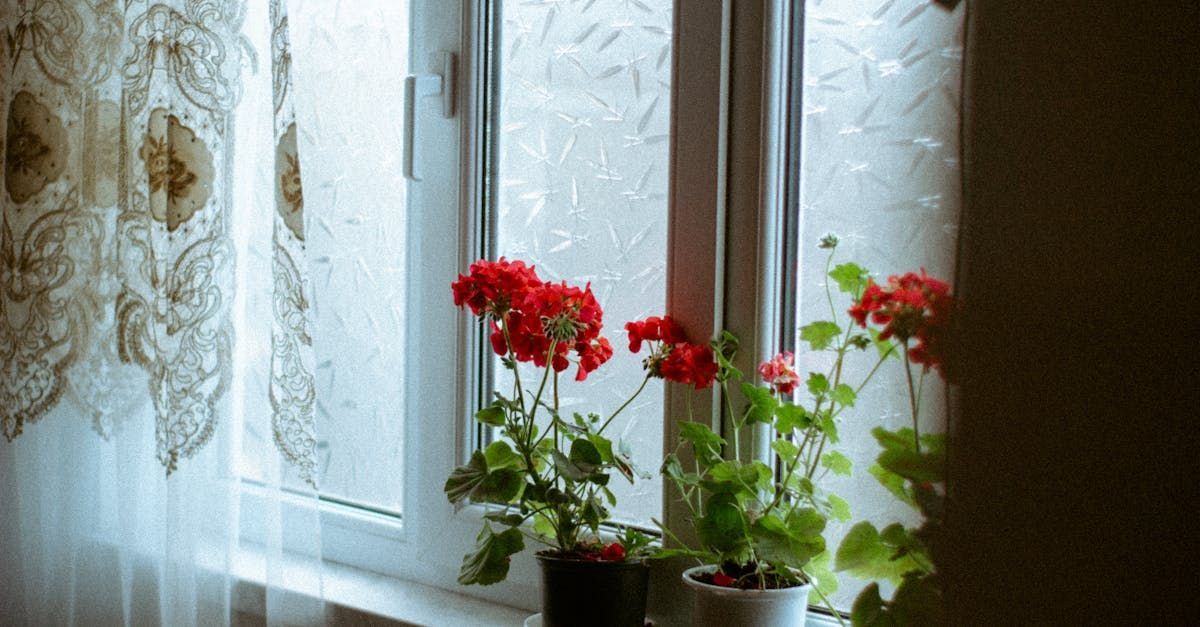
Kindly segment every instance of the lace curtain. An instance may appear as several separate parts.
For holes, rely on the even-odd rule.
[[[262,3],[239,0],[16,0],[0,13],[0,112],[5,120],[0,262],[0,422],[9,444],[0,446],[0,479],[4,509],[3,553],[15,560],[0,591],[6,615],[31,624],[187,624],[225,622],[243,611],[290,623],[321,619],[320,582],[293,576],[319,557],[319,523],[314,508],[289,505],[314,499],[317,476],[309,289],[305,268],[305,216],[291,84],[287,16],[283,0]],[[249,492],[239,470],[245,432],[272,433],[277,453],[253,492],[254,524],[246,524]],[[256,582],[267,594],[246,606],[235,592],[236,583]]]

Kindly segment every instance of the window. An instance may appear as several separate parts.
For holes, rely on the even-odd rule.
[[[664,310],[667,231],[667,171],[670,105],[671,1],[534,4],[509,0],[497,3],[499,27],[494,108],[497,150],[494,213],[495,253],[535,264],[542,279],[590,285],[605,312],[605,331],[615,350],[614,358],[581,384],[564,375],[560,407],[565,412],[611,412],[638,388],[645,376],[639,359],[624,350],[623,322],[660,314]],[[642,470],[654,472],[662,458],[662,384],[654,381],[608,429],[615,443],[623,442]],[[619,501],[613,517],[649,528],[662,507],[662,483],[652,480],[631,484],[619,480],[612,485]],[[506,377],[495,382],[496,390],[512,390],[512,382]],[[492,367],[497,376],[510,374],[501,367]]]
[[[825,295],[825,251],[815,247],[822,234],[833,232],[841,238],[835,259],[863,264],[882,283],[888,276],[923,267],[936,277],[952,279],[959,207],[958,119],[962,48],[962,11],[950,13],[926,2],[890,2],[868,7],[856,1],[807,1],[802,18],[803,51],[792,51],[792,58],[803,62],[790,79],[791,110],[803,112],[794,122],[791,150],[800,162],[791,164],[791,193],[785,211],[791,212],[786,255],[795,266],[793,299],[784,312],[800,372],[827,370],[827,356],[806,350],[793,326],[830,317]],[[839,427],[842,451],[855,463],[851,477],[828,476],[826,486],[849,501],[854,519],[849,523],[831,523],[827,537],[833,549],[855,520],[869,519],[881,528],[890,522],[917,523],[917,514],[888,493],[867,471],[880,451],[869,430],[879,425],[894,430],[909,422],[907,391],[900,367],[890,364],[880,371]],[[944,415],[944,386],[935,375],[926,379],[923,406],[925,417]],[[846,610],[865,583],[843,573],[834,604]],[[873,361],[848,362],[847,380],[862,381]],[[923,424],[922,430],[944,431],[945,424]],[[882,584],[884,599],[891,595],[890,586]]]
[[[673,3],[664,0],[529,3],[512,0],[465,4],[412,0],[406,9],[383,1],[339,13],[321,3],[302,3],[310,31],[293,30],[298,89],[337,90],[339,99],[313,98],[307,154],[340,156],[304,170],[322,205],[334,208],[315,225],[312,254],[318,323],[329,325],[317,344],[322,484],[331,503],[322,513],[325,558],[450,589],[478,530],[477,512],[448,505],[440,488],[449,472],[484,435],[469,418],[492,390],[507,387],[476,324],[453,308],[447,287],[472,259],[505,255],[536,263],[543,277],[590,283],[605,309],[606,334],[617,350],[614,360],[582,386],[564,385],[564,405],[616,403],[641,380],[640,362],[623,351],[622,322],[666,310],[699,338],[727,327],[743,338],[742,371],[795,337],[796,320],[811,318],[823,280],[810,244],[828,230],[842,235],[842,253],[885,275],[918,263],[943,276],[949,275],[957,202],[956,134],[960,17],[915,0],[889,2],[868,11],[855,2]],[[660,383],[616,429],[632,445],[634,460],[653,471],[687,411],[681,388],[664,393]],[[887,497],[864,471],[875,453],[869,427],[890,420],[895,400],[881,394],[856,408],[865,424],[843,430],[860,473],[835,489],[850,500],[854,516],[892,517]],[[433,95],[416,97],[410,122],[421,131],[412,159],[421,164],[420,181],[401,178],[401,148],[407,141],[400,74],[440,75],[456,104],[448,118]],[[655,478],[620,496],[619,520],[645,525],[652,516],[681,528],[686,520]],[[503,584],[461,591],[519,607],[537,598],[535,563],[526,551]],[[355,63],[333,65],[321,47],[353,42]],[[696,417],[722,423],[715,398],[696,396]],[[844,576],[838,606],[848,607],[858,588]],[[653,608],[655,616],[669,616],[677,607]],[[457,54],[456,72],[440,52]]]

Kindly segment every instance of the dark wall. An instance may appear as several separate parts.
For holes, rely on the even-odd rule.
[[[1200,116],[1197,2],[1076,1],[1032,2],[970,0],[964,121],[965,189],[958,291],[965,304],[961,378],[950,472],[953,505],[947,515],[951,533],[943,570],[954,624],[1152,624],[1195,618],[1200,575],[1194,558],[1200,510],[1194,478],[1200,409],[1196,402],[1198,333],[1196,223],[1200,220],[1197,121]]]

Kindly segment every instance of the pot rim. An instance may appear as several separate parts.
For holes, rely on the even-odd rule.
[[[649,568],[647,559],[628,559],[620,561],[611,561],[576,559],[546,554],[542,551],[537,551],[534,558],[548,565],[559,566],[573,565],[583,568],[598,568],[622,569]]]
[[[812,588],[812,583],[786,588],[760,590],[756,589],[747,590],[713,585],[694,579],[692,575],[703,573],[711,573],[717,569],[719,565],[707,564],[690,568],[682,572],[681,577],[686,585],[706,594],[738,598],[749,601],[760,600],[778,600],[802,596],[806,600]]]

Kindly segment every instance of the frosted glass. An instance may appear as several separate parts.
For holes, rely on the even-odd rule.
[[[533,262],[544,280],[565,280],[581,286],[589,281],[604,311],[605,334],[614,346],[614,358],[581,384],[573,382],[574,368],[563,373],[561,410],[610,414],[642,381],[641,359],[628,353],[624,322],[664,312],[665,301],[671,2],[666,0],[563,2],[534,3],[511,0],[502,2],[499,59],[497,231],[498,254]],[[608,429],[630,445],[636,465],[655,473],[662,456],[662,383],[654,382]],[[612,484],[619,499],[615,514],[618,519],[647,525],[661,510],[661,482],[655,479],[630,485],[618,477]],[[500,381],[497,388],[511,391],[511,382]]]
[[[402,75],[408,66],[408,3],[388,0],[352,2],[289,1],[292,66],[304,202],[308,219],[306,230],[307,261],[312,289],[312,337],[315,362],[317,457],[317,484],[322,494],[397,513],[401,512],[404,481],[404,413],[405,325],[406,184],[401,174]],[[245,473],[255,477],[260,451],[269,451],[271,434],[248,433],[245,442]],[[264,381],[265,373],[254,373],[253,384]],[[268,338],[262,338],[260,350],[269,351]],[[269,249],[250,252],[269,258]]]
[[[822,235],[831,231],[841,237],[837,259],[852,260],[872,270],[877,280],[924,266],[932,275],[951,281],[960,201],[960,167],[957,159],[962,45],[962,10],[949,13],[926,0],[895,0],[868,4],[856,0],[807,0],[805,20],[802,155],[798,308],[802,324],[830,316],[824,294],[824,251],[815,246]],[[855,463],[851,478],[828,476],[826,486],[849,500],[854,520],[869,519],[880,527],[894,521],[916,522],[914,513],[884,490],[867,471],[879,452],[870,430],[879,424],[893,430],[909,423],[907,392],[899,362],[888,363],[839,426],[843,450]],[[925,416],[943,416],[943,390],[936,376],[929,376],[923,400]],[[834,604],[847,609],[864,583],[844,574]],[[800,372],[827,370],[828,355],[807,353],[797,346]],[[853,364],[848,380],[861,381],[872,364],[869,355]],[[836,547],[850,524],[830,524],[829,546]],[[944,424],[922,424],[922,430],[943,430]]]

